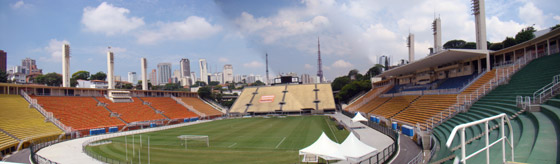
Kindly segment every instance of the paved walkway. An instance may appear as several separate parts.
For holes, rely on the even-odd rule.
[[[402,134],[400,134],[399,139],[400,140],[399,145],[399,153],[396,158],[391,162],[398,164],[403,163],[407,163],[417,156],[422,150],[421,149],[414,141],[407,136]],[[420,158],[423,158],[422,154]]]
[[[168,129],[185,126],[207,122],[212,120],[204,120],[202,121],[192,122],[160,127],[131,131],[122,132],[102,135],[93,136],[76,139],[55,144],[51,146],[44,148],[37,152],[37,154],[43,157],[55,162],[64,164],[69,163],[76,163],[78,160],[80,164],[98,164],[103,163],[89,156],[82,151],[82,144],[88,141],[95,140],[100,140],[115,137],[143,133]]]
[[[393,140],[388,136],[363,124],[361,123],[353,123],[350,118],[346,116],[341,113],[338,112],[334,114],[329,115],[334,117],[339,121],[340,121],[353,128],[353,131],[356,132],[360,140],[361,141],[370,146],[371,146],[379,151],[378,152],[382,151],[386,148],[393,144]],[[339,161],[341,162],[337,162],[337,164],[346,163],[348,162],[346,161]]]
[[[29,161],[30,152],[29,148],[26,148],[14,153],[5,159],[5,162],[11,162],[18,163],[31,164],[30,159]]]

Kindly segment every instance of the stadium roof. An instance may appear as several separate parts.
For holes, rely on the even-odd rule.
[[[430,67],[436,66],[466,59],[484,56],[492,51],[485,50],[461,49],[448,49],[433,55],[428,56],[424,58],[405,65],[399,66],[395,68],[386,71],[382,73],[379,77],[387,77],[394,76],[403,75],[415,72],[418,70]]]

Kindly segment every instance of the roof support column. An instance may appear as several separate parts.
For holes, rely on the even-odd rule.
[[[486,70],[488,71],[492,70],[489,68],[491,68],[490,65],[490,54],[487,50],[486,55]]]
[[[506,58],[507,53],[505,53],[504,52],[503,57],[502,64],[503,62],[505,66]]]
[[[516,57],[516,51],[518,50],[514,50],[513,53],[513,58],[512,62],[515,63],[517,58]]]
[[[547,39],[547,54],[550,55],[551,55],[550,50],[550,39]]]
[[[478,69],[478,73],[480,74],[482,72],[481,67],[481,63],[482,61],[480,57],[478,60],[477,58],[478,62],[477,61]]]

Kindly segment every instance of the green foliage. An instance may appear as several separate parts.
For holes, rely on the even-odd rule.
[[[132,89],[133,87],[133,85],[129,83],[123,83],[125,84],[121,83],[117,83],[119,84],[115,87],[118,89]]]
[[[344,86],[350,83],[350,78],[347,76],[340,76],[342,77],[338,77],[334,79],[334,80],[331,84],[332,89],[333,91],[337,91],[341,90]]]
[[[198,89],[198,93],[199,97],[204,98],[210,98],[211,100],[212,96],[212,88],[208,86],[203,86],[205,87],[201,87]]]
[[[506,37],[506,39],[501,43],[503,44],[503,48],[511,47],[512,46],[516,44],[516,40],[514,38],[510,37]]]
[[[367,91],[371,89],[371,81],[367,80],[363,80],[361,81],[353,81],[350,83],[344,86],[336,96],[340,101],[346,102],[355,95],[363,91]]]
[[[177,90],[182,87],[179,85],[181,84],[175,83],[168,83],[163,86],[163,90],[167,90],[172,91]]]
[[[475,42],[468,42],[461,48],[464,49],[476,49],[476,45],[477,46]]]
[[[194,85],[192,87],[206,86],[207,84],[205,82],[201,81],[196,81]]]
[[[40,75],[35,78],[35,82],[39,83],[40,84],[45,84],[49,86],[60,86],[62,83],[62,76],[54,72],[43,75]]]
[[[215,86],[221,83],[218,81],[210,81],[209,84],[209,86]]]
[[[382,71],[383,65],[377,64],[375,66],[370,68],[366,73],[364,76],[365,78],[367,75],[367,79],[364,80],[367,80],[372,77],[376,76],[382,73]]]
[[[250,86],[263,86],[266,84],[262,82],[263,81],[258,80],[257,81],[251,84]]]
[[[0,83],[6,83],[8,78],[8,75],[5,71],[1,70],[0,71]]]
[[[72,87],[74,87],[78,84],[77,80],[85,80],[89,79],[90,75],[90,72],[81,70],[82,71],[78,71],[74,73],[70,79],[70,83]]]
[[[515,35],[515,40],[517,44],[522,43],[524,42],[532,39],[535,38],[534,32],[537,31],[531,26],[528,27],[523,29]]]
[[[549,29],[554,30],[560,27],[560,24],[557,24]]]
[[[467,43],[466,41],[462,40],[451,40],[447,42],[443,45],[444,50],[445,49],[460,49],[464,47]]]
[[[497,51],[498,50],[503,49],[503,45],[500,41],[499,43],[495,43],[491,44],[492,45],[488,48],[491,50]]]
[[[96,74],[91,75],[90,80],[104,80],[108,77],[107,76],[104,72],[99,71],[101,72],[97,72]]]

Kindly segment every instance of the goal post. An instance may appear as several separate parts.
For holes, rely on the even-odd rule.
[[[206,144],[208,148],[209,146],[209,137],[206,135],[179,135],[181,136],[176,137],[182,141],[184,141],[185,149],[186,151],[188,148],[188,140],[202,141],[206,141]]]

